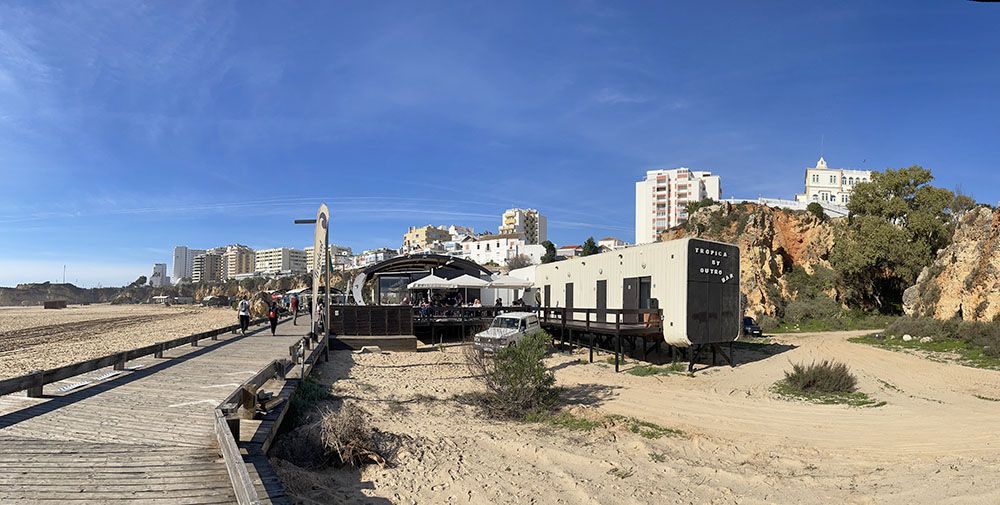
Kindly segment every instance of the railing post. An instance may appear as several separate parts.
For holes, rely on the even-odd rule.
[[[157,349],[154,353],[154,358],[158,358],[162,359],[163,357],[164,348],[163,344],[158,344]]]
[[[619,371],[619,365],[621,350],[621,341],[620,328],[621,312],[616,312],[615,333],[616,344],[615,355],[615,372],[618,373]]]
[[[125,370],[126,361],[126,357],[125,353],[118,354],[118,356],[112,368],[117,371],[121,371]]]
[[[43,396],[44,375],[44,371],[40,370],[32,371],[32,383],[34,384],[27,389],[27,397],[32,398],[39,398]]]

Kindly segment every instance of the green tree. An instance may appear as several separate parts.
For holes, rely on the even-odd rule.
[[[886,313],[900,312],[902,292],[914,283],[921,270],[934,260],[937,250],[947,245],[951,238],[958,215],[972,206],[968,197],[958,198],[951,191],[929,185],[933,178],[930,171],[918,166],[872,174],[872,181],[855,185],[848,207],[849,213],[847,228],[838,235],[830,258],[848,292],[851,301],[866,308],[876,309]]]
[[[807,207],[806,210],[812,214],[818,219],[822,221],[826,221],[827,217],[823,208],[822,205],[817,202],[810,202]]]
[[[689,217],[702,208],[705,207],[717,204],[718,202],[710,198],[706,198],[695,202],[688,203],[685,208],[686,212]]]
[[[506,265],[509,270],[513,270],[525,267],[532,265],[531,258],[526,255],[522,254],[506,259]]]
[[[557,253],[556,248],[551,241],[546,240],[542,242],[543,247],[545,248],[545,252],[541,259],[542,263],[550,263],[556,261],[557,257]]]
[[[582,246],[581,256],[587,256],[600,253],[600,249],[597,245],[593,237],[589,237]]]

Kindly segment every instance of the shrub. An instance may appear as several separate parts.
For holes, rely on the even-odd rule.
[[[806,210],[818,219],[822,221],[826,221],[827,217],[823,208],[822,205],[817,202],[812,202],[807,205]]]
[[[486,389],[485,393],[477,396],[476,403],[488,416],[509,419],[523,419],[529,415],[552,410],[558,399],[558,394],[553,373],[546,368],[543,360],[548,350],[551,337],[542,330],[526,336],[517,343],[499,350],[493,357],[485,356],[468,347],[466,353],[470,371],[481,380]]]
[[[788,386],[804,393],[848,393],[853,392],[856,386],[857,380],[845,364],[833,361],[825,360],[818,364],[814,362],[810,365],[794,364],[791,372],[785,372],[785,381]]]
[[[289,421],[288,425],[293,426],[300,424],[305,418],[308,413],[330,397],[329,392],[323,385],[311,376],[303,380],[293,394],[290,401],[288,416]]]
[[[272,455],[304,468],[319,469],[330,466],[341,467],[347,465],[357,467],[373,463],[384,467],[387,459],[391,459],[401,443],[398,437],[378,431],[369,424],[370,415],[352,403],[344,403],[339,409],[335,410],[327,408],[320,413],[317,420],[296,428],[291,432],[283,436],[281,443],[275,444]]]
[[[841,314],[841,308],[837,302],[825,295],[820,295],[813,298],[808,298],[791,301],[785,306],[784,317],[786,322],[791,323],[800,323],[807,320],[827,319],[836,317]]]
[[[771,331],[775,329],[779,326],[780,322],[776,317],[768,315],[761,315],[757,320],[758,324],[762,330],[762,331],[767,332]]]
[[[907,334],[916,338],[929,337],[937,341],[946,340],[959,340],[980,348],[986,356],[1000,357],[1000,322],[989,322],[963,321],[958,319],[944,320],[939,320],[927,317],[900,317],[886,328],[887,335],[901,336]]]

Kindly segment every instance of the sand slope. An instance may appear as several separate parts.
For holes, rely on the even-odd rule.
[[[501,423],[477,418],[471,408],[451,400],[454,395],[477,387],[465,368],[460,349],[406,354],[364,355],[337,352],[320,372],[332,385],[334,392],[367,408],[379,429],[409,436],[396,468],[369,467],[362,473],[341,470],[307,473],[275,461],[293,493],[305,503],[592,503],[890,503],[1000,503],[1000,454],[1000,403],[975,397],[1000,398],[1000,374],[846,342],[851,332],[779,337],[788,350],[768,357],[760,355],[734,369],[720,366],[689,377],[683,375],[642,377],[614,373],[609,365],[585,363],[585,353],[557,355],[549,361],[576,404],[575,413],[596,418],[608,413],[632,416],[686,431],[685,437],[648,440],[615,425],[588,432],[573,432],[535,424]],[[854,408],[790,402],[775,397],[768,389],[793,362],[832,358],[848,362],[859,378],[861,390],[889,404],[879,408]]]
[[[206,308],[194,306],[134,305],[89,305],[57,310],[45,310],[40,307],[0,309],[0,379],[16,376],[36,370],[52,368],[132,349],[236,323],[235,311],[224,308]]]

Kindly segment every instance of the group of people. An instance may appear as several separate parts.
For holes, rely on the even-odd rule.
[[[248,296],[244,295],[237,304],[238,317],[240,326],[241,334],[245,336],[250,324],[251,314],[251,306]],[[272,300],[268,306],[266,314],[269,321],[272,336],[276,334],[276,330],[281,309],[277,302]],[[297,312],[297,298],[295,302],[293,312]]]

